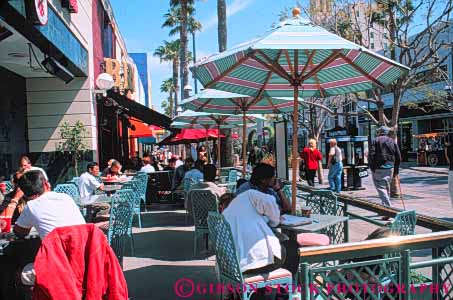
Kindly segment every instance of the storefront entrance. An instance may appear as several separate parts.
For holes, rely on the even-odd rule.
[[[8,177],[17,167],[20,156],[28,152],[27,146],[28,144],[27,140],[26,95],[26,88],[25,79],[0,66],[0,156],[0,177],[4,176]]]

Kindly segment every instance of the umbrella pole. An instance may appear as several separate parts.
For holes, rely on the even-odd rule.
[[[208,131],[208,126],[205,127],[206,133],[206,144],[207,158],[207,162],[209,165],[210,161],[210,156],[209,152],[210,152],[209,148]]]
[[[242,150],[242,157],[243,163],[242,161],[243,167],[243,171],[242,169],[243,177],[244,179],[246,176],[246,165],[247,167],[246,160],[246,130],[247,124],[246,113],[247,112],[243,111],[243,129],[242,136],[243,134],[242,141],[243,139]]]
[[[220,123],[218,123],[218,137],[217,154],[217,159],[219,171],[219,177],[220,175],[221,161],[220,157],[221,153],[220,144],[221,139],[220,138]]]
[[[297,185],[298,163],[297,164],[298,148],[298,84],[295,83],[293,87],[294,89],[294,100],[293,123],[293,136],[292,141],[293,139],[292,150],[292,200],[292,213],[295,214],[296,212],[296,207]]]

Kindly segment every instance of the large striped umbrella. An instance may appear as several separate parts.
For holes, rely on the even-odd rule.
[[[243,122],[248,123],[256,123],[256,119],[264,119],[258,115],[247,115],[243,116],[243,117],[231,114],[223,114],[216,112],[211,113],[205,112],[197,112],[189,110],[186,110],[178,116],[173,119],[173,122],[185,123],[202,125],[209,126],[217,126],[220,132],[221,126],[225,128],[233,128],[231,126],[240,126]],[[220,136],[218,139],[218,154],[217,158],[219,167],[220,169]]]
[[[340,37],[326,30],[300,18],[300,9],[295,8],[293,12],[294,17],[285,21],[261,37],[239,45],[229,50],[207,58],[192,66],[192,70],[196,68],[195,75],[206,88],[214,89],[249,95],[257,98],[266,97],[293,97],[294,101],[293,121],[292,174],[292,207],[294,212],[296,201],[297,157],[298,145],[298,97],[325,97],[368,90],[378,88],[382,89],[407,73],[409,68],[373,52],[365,48]]]
[[[242,150],[243,168],[243,174],[245,177],[246,169],[246,130],[247,122],[246,113],[272,114],[273,113],[278,114],[292,112],[293,110],[293,103],[292,98],[285,98],[255,97],[211,89],[206,89],[180,103],[183,108],[199,112],[223,113],[228,114],[242,114],[243,132]]]

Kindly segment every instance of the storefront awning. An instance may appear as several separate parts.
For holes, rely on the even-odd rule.
[[[143,122],[150,125],[155,125],[168,130],[172,130],[170,127],[171,122],[170,118],[134,101],[129,99],[125,96],[111,90],[107,92],[107,97],[115,101],[121,106],[127,110],[127,114],[131,117],[138,119]]]
[[[203,142],[208,138],[210,140],[214,140],[218,138],[218,129],[209,129],[206,133],[206,130],[202,129],[182,129],[179,133],[171,135],[160,142],[159,145],[170,145],[185,144]],[[221,138],[225,137],[222,133],[220,136]]]
[[[160,127],[149,125],[138,120],[132,119],[128,120],[130,121],[131,126],[129,130],[129,137],[132,138],[137,138],[154,137],[156,136],[158,131],[159,132],[163,130]]]

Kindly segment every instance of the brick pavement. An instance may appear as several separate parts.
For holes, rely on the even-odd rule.
[[[193,257],[193,227],[187,225],[184,210],[171,210],[167,207],[160,207],[160,209],[143,214],[143,229],[134,228],[134,235],[136,248],[135,257],[126,257],[124,263],[125,273],[132,299],[137,300],[151,299],[155,300],[178,299],[175,295],[174,286],[175,282],[182,278],[189,278],[195,282],[215,282],[214,257],[209,255]],[[407,209],[414,209],[420,213],[453,221],[453,212],[448,195],[447,176],[447,169],[435,168],[418,168],[410,166],[401,170],[401,184]],[[351,241],[361,240],[378,227],[359,220],[351,220],[350,225],[350,233]],[[380,202],[370,178],[366,178],[363,183],[365,190],[348,192],[345,193],[364,198],[374,202]],[[422,252],[415,256],[417,261],[426,258],[427,253]],[[395,199],[391,203],[397,207],[402,208],[401,200]],[[354,211],[364,215],[373,214],[356,208]],[[202,295],[195,295],[189,299],[207,299]],[[417,232],[422,233],[428,230],[417,227]],[[424,274],[429,274],[429,270],[425,270]]]

